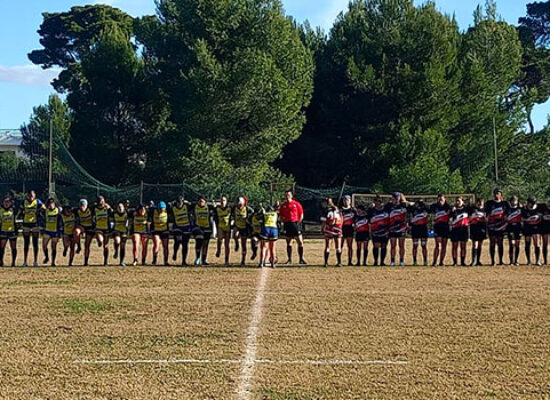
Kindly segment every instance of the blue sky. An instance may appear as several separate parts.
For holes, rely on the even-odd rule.
[[[28,119],[34,106],[45,103],[49,94],[54,92],[49,83],[56,75],[57,71],[44,71],[37,67],[31,65],[27,57],[27,53],[40,47],[38,34],[36,32],[42,20],[41,12],[67,11],[71,6],[93,3],[105,3],[118,7],[135,16],[154,13],[154,0],[91,0],[87,1],[69,0],[0,0],[0,129],[17,128]],[[287,14],[291,15],[300,21],[307,19],[314,25],[329,29],[338,13],[347,8],[348,0],[283,0]],[[462,29],[466,29],[472,22],[472,12],[481,0],[435,0],[437,7],[445,13],[455,14]],[[517,0],[497,0],[499,14],[507,21],[516,24],[519,17],[525,15],[525,6],[529,1]],[[550,102],[536,108],[534,118],[536,126],[540,128],[546,124],[550,110]]]

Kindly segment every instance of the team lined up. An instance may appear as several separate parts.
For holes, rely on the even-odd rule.
[[[390,245],[390,264],[395,265],[398,248],[400,265],[404,265],[405,249],[405,236],[409,230],[413,240],[413,264],[417,265],[419,243],[421,247],[424,265],[428,265],[427,242],[429,234],[429,215],[433,214],[433,228],[436,245],[434,249],[432,265],[444,265],[448,239],[452,242],[453,265],[458,265],[458,254],[460,248],[460,265],[466,266],[467,241],[472,240],[471,261],[468,265],[481,265],[482,244],[489,236],[491,264],[495,266],[498,251],[498,265],[504,264],[504,235],[509,238],[509,265],[517,265],[520,253],[520,238],[524,236],[526,260],[529,266],[532,262],[531,251],[531,242],[534,246],[534,264],[541,265],[541,244],[543,263],[548,266],[548,244],[550,236],[550,200],[545,204],[538,204],[534,198],[529,198],[525,204],[520,204],[516,196],[505,202],[501,189],[495,189],[491,200],[478,199],[474,205],[466,205],[463,198],[459,197],[453,207],[447,203],[445,196],[440,194],[436,203],[427,205],[422,202],[408,202],[402,193],[393,193],[390,202],[384,203],[381,197],[375,197],[373,204],[352,208],[350,196],[345,196],[341,208],[328,199],[326,216],[322,218],[325,237],[325,265],[327,265],[330,253],[330,245],[333,240],[337,255],[337,266],[342,264],[341,258],[343,245],[348,247],[348,266],[353,264],[353,237],[356,242],[356,265],[367,265],[368,243],[372,239],[374,265],[385,265],[388,241]]]
[[[119,202],[114,209],[106,202],[103,196],[99,196],[96,203],[90,207],[86,199],[81,199],[76,210],[69,206],[61,207],[52,197],[44,204],[38,199],[34,191],[30,191],[19,208],[9,196],[5,197],[0,208],[0,265],[2,267],[6,248],[9,242],[12,258],[12,267],[16,264],[18,227],[16,221],[21,217],[24,243],[23,266],[27,266],[31,242],[33,248],[34,266],[38,266],[39,239],[42,235],[43,264],[56,265],[58,240],[63,240],[63,257],[69,257],[69,265],[73,266],[75,255],[82,252],[81,241],[84,240],[84,266],[89,264],[91,245],[94,238],[102,249],[104,266],[109,264],[109,239],[113,238],[114,256],[120,266],[125,266],[126,242],[131,236],[133,255],[133,265],[146,265],[149,243],[152,238],[152,264],[157,265],[161,248],[164,266],[169,264],[169,238],[174,237],[172,260],[176,262],[181,248],[181,266],[187,265],[190,237],[195,239],[195,265],[207,265],[208,247],[211,237],[218,237],[216,257],[220,257],[223,246],[225,265],[229,265],[231,237],[235,242],[235,252],[241,250],[241,265],[245,265],[247,256],[247,243],[250,238],[253,260],[259,256],[259,266],[264,266],[268,263],[275,268],[277,261],[275,242],[279,235],[279,222],[283,223],[287,238],[288,263],[290,263],[292,252],[291,242],[294,238],[298,243],[299,263],[305,264],[303,256],[303,240],[299,226],[303,218],[303,210],[300,204],[292,199],[292,192],[287,192],[285,202],[274,207],[252,209],[244,196],[238,198],[235,206],[229,206],[227,197],[223,196],[217,205],[208,205],[205,197],[200,197],[194,205],[181,196],[170,205],[162,201],[157,204],[140,205],[133,210],[127,202]]]

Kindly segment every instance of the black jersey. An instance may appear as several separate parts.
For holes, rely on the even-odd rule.
[[[386,210],[389,215],[389,219],[390,231],[394,233],[405,233],[407,230],[407,208],[405,203],[403,202],[397,204],[389,203],[385,206]]]
[[[452,229],[455,229],[469,226],[469,207],[463,206],[459,208],[453,208],[450,214],[451,221],[451,225]]]
[[[346,226],[350,226],[354,224],[355,217],[356,213],[356,210],[352,207],[348,207],[350,208],[341,208],[340,211],[343,217],[343,225]]]
[[[490,200],[485,203],[485,209],[487,214],[488,222],[488,227],[490,231],[504,231],[506,228],[506,215],[508,212],[509,207],[507,202],[503,201]]]
[[[369,232],[369,213],[366,211],[358,211],[355,215],[354,220],[356,232]]]
[[[513,206],[509,205],[507,209],[506,216],[506,220],[507,228],[521,228],[522,220],[522,210],[523,209],[518,206]]]
[[[469,213],[469,222],[470,226],[486,225],[487,221],[487,217],[486,212],[484,207],[479,207],[475,206],[470,208]]]
[[[448,225],[450,218],[451,208],[446,201],[443,205],[436,203],[431,205],[429,210],[431,214],[434,214],[434,225],[444,225],[444,224]]]
[[[538,205],[531,209],[527,207],[522,208],[522,216],[525,227],[537,227],[541,225],[542,221],[543,207]]]
[[[369,219],[371,226],[371,231],[373,236],[384,237],[388,235],[390,226],[389,227],[390,220],[388,211],[385,207],[380,209],[374,207],[369,210]]]

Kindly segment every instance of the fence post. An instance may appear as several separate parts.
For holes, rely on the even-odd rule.
[[[143,180],[141,180],[140,185],[140,193],[139,197],[140,201],[140,204],[143,204],[143,198],[144,184]]]
[[[346,182],[344,179],[341,189],[337,203],[338,204],[339,204],[342,198],[346,184]]]

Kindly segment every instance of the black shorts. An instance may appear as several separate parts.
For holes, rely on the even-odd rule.
[[[411,228],[411,235],[413,239],[427,239],[428,237],[428,229],[427,225],[412,225]]]
[[[355,237],[356,242],[362,242],[369,241],[370,237],[370,232],[368,231],[357,231]]]
[[[343,238],[353,238],[354,236],[354,229],[353,225],[343,225],[342,228],[342,234]]]
[[[155,231],[151,234],[154,236],[159,236],[161,240],[169,239],[170,235],[171,234],[167,231]]]
[[[505,230],[493,230],[489,229],[488,232],[489,237],[503,237],[505,233]]]
[[[451,242],[463,242],[468,241],[469,234],[467,226],[461,226],[459,227],[453,228],[450,232],[450,236]]]
[[[236,228],[238,233],[239,233],[239,237],[244,238],[246,238],[250,236],[250,230],[247,226],[246,228]]]
[[[541,234],[546,235],[546,234],[550,234],[550,223],[549,223],[545,221],[541,224]]]
[[[520,240],[522,235],[522,228],[520,224],[516,224],[518,225],[509,225],[507,228],[507,232],[508,240]]]
[[[298,222],[285,222],[284,225],[285,236],[288,238],[294,238],[300,236],[302,233]]]
[[[79,227],[82,232],[82,234],[85,234],[85,236],[91,235],[92,237],[95,233],[93,227],[85,227],[81,225],[77,225],[76,224],[75,229]]]
[[[487,237],[487,230],[484,224],[475,224],[470,226],[470,237],[472,241],[476,241],[477,242],[485,240]]]
[[[386,236],[372,236],[372,239],[373,243],[387,244],[388,242],[388,237]]]
[[[389,235],[390,238],[401,238],[406,237],[406,232],[390,232]]]
[[[110,232],[108,229],[95,229],[95,233],[98,234],[103,234],[104,236],[108,236]]]
[[[0,231],[0,239],[3,240],[15,240],[17,237],[17,231],[12,231],[14,232],[8,231]]]
[[[212,231],[208,229],[198,227],[194,227],[192,231],[193,236],[197,239],[210,240],[212,233]]]
[[[444,223],[434,224],[434,232],[435,238],[442,238],[444,239],[449,238],[450,232],[450,228],[448,224]]]
[[[122,239],[126,239],[128,235],[127,232],[116,231],[116,230],[111,233],[111,235],[114,237],[121,237]]]
[[[536,234],[540,234],[540,226],[538,225],[533,225],[525,224],[523,228],[523,234],[526,236],[531,236]]]

